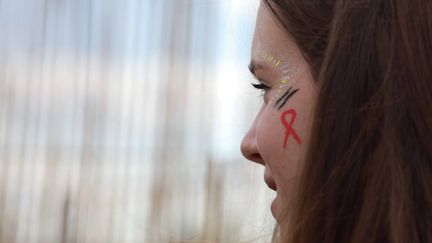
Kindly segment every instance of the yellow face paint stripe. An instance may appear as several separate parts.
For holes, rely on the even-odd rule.
[[[276,56],[262,48],[261,43],[259,43],[257,53],[259,58],[272,66],[280,70],[282,76],[281,78],[279,87],[277,91],[276,98],[280,98],[282,95],[284,91],[283,90],[287,87],[289,82],[292,81],[293,71],[287,61],[283,61]]]

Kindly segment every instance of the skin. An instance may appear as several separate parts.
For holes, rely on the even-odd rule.
[[[241,148],[242,153],[247,159],[265,166],[264,178],[267,184],[276,191],[276,197],[271,206],[272,213],[279,224],[281,220],[281,210],[293,191],[294,180],[298,177],[306,152],[313,111],[313,104],[316,97],[316,87],[308,65],[302,55],[299,48],[291,36],[277,24],[268,9],[261,3],[258,12],[252,48],[251,61],[254,67],[254,74],[261,83],[269,87],[263,94],[264,102],[252,125],[242,141]],[[267,52],[285,61],[293,74],[288,83],[282,84],[284,74],[282,70],[264,59],[259,55],[263,49]],[[301,145],[293,136],[289,135],[285,149],[284,140],[287,129],[281,120],[281,114],[293,109],[296,113],[296,121],[291,125],[302,141]],[[275,106],[275,102],[282,93],[291,88],[299,89],[280,110]],[[285,121],[290,122],[292,117],[287,116]]]

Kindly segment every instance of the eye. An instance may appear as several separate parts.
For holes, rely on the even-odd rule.
[[[266,90],[270,89],[270,87],[262,83],[256,84],[257,83],[252,83],[252,86],[257,89],[266,91]]]
[[[259,82],[261,83],[252,83],[251,85],[256,89],[260,90],[261,92],[261,96],[264,97],[267,91],[271,89],[271,88],[263,83]]]

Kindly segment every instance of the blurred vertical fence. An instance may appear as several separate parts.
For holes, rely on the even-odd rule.
[[[257,1],[235,0],[216,1],[211,0],[0,0],[0,243],[59,242],[268,242],[271,227],[260,169],[240,158],[239,143],[259,104],[259,96],[248,88],[250,78],[246,72]]]

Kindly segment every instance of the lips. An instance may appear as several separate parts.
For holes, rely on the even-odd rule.
[[[271,177],[265,176],[264,178],[265,182],[268,186],[271,189],[275,191],[277,191],[276,183],[275,182]]]

